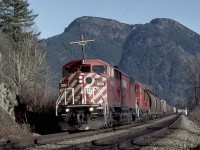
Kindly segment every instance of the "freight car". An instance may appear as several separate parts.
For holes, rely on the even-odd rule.
[[[183,109],[176,109],[176,112],[179,114],[187,115],[188,113],[188,112],[187,108]]]
[[[59,85],[59,97],[56,103],[56,115],[61,118],[60,125],[61,129],[71,130],[75,130],[77,129],[82,130],[97,129],[117,125],[125,124],[129,123],[133,121],[151,119],[155,118],[160,117],[164,114],[171,113],[173,108],[166,103],[166,101],[162,100],[156,95],[150,91],[145,89],[143,85],[129,77],[116,67],[113,66],[99,59],[85,59],[85,54],[82,60],[74,60],[69,62],[63,66],[62,73],[62,79]],[[87,42],[82,40],[77,43],[83,46]]]
[[[140,120],[153,119],[158,118],[175,113],[176,113],[175,107],[168,105],[166,101],[162,99],[158,96],[150,91],[144,88],[144,86],[140,83],[136,81],[135,82],[135,88],[136,106],[136,111],[137,119]]]

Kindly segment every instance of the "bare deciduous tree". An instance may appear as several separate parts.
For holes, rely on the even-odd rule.
[[[55,89],[53,88],[51,84],[54,76],[51,72],[51,68],[47,65],[45,56],[45,52],[36,37],[30,35],[25,37],[19,46],[21,51],[14,50],[12,45],[10,44],[9,39],[0,32],[0,51],[2,58],[0,64],[1,73],[13,80],[15,84],[16,93],[18,94],[20,99],[20,103],[23,103],[28,105],[30,109],[36,111],[40,110],[41,111],[45,111],[41,109],[47,110],[50,105],[56,97],[57,93]]]
[[[38,41],[31,35],[27,36],[21,42],[19,46],[20,47],[20,51],[13,51],[11,57],[10,56],[11,63],[13,70],[13,78],[18,88],[19,95],[21,96],[23,103],[27,103],[36,105],[37,100],[43,101],[41,99],[40,93],[44,95],[44,90],[42,85],[43,85],[45,79],[46,73],[46,68],[45,55],[44,51],[38,48]]]

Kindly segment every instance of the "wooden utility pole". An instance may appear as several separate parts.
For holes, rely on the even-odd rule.
[[[72,42],[69,43],[72,44],[77,44],[81,46],[82,48],[83,59],[87,58],[86,57],[85,47],[84,46],[89,42],[94,42],[95,40],[96,39],[90,40],[85,40],[83,39],[83,35],[81,35],[81,37],[80,41]]]

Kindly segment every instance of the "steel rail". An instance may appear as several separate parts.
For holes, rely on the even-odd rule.
[[[70,140],[74,138],[78,138],[82,137],[91,136],[97,134],[111,132],[115,130],[119,130],[128,129],[132,127],[138,127],[138,126],[154,122],[154,121],[161,120],[159,119],[155,120],[153,120],[146,122],[141,122],[133,123],[128,125],[118,126],[110,128],[98,130],[92,131],[83,132],[71,134],[64,132],[65,133],[60,133],[45,135],[33,137],[29,137],[24,139],[16,140],[11,140],[1,141],[0,144],[0,150],[9,149],[21,148],[25,148],[37,146],[42,145],[53,143],[65,140]],[[94,145],[95,141],[93,141],[91,145]],[[74,145],[70,147],[76,147],[77,145],[74,146]],[[126,136],[126,134],[123,135]],[[113,138],[112,136],[111,140]]]
[[[24,147],[29,147],[33,146],[42,145],[46,144],[60,141],[74,138],[78,138],[86,136],[88,136],[96,134],[109,132],[115,130],[120,130],[122,129],[141,125],[141,123],[132,123],[132,124],[121,126],[120,126],[109,128],[98,130],[93,131],[81,132],[76,133],[76,132],[73,134],[69,134],[68,132],[64,132],[60,133],[52,134],[38,136],[25,138],[17,140],[10,140],[0,141],[0,150],[7,149],[17,148]]]

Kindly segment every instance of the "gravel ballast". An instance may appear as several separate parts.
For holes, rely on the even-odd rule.
[[[124,149],[135,149],[140,150],[138,149],[145,150],[178,150],[176,149],[185,150],[192,150],[199,145],[200,145],[200,128],[193,122],[188,119],[187,116],[181,115],[176,122],[172,124],[169,126],[169,130],[165,131],[166,132],[161,135],[160,135],[146,139],[131,146],[131,145],[128,146]],[[37,146],[33,148],[27,148],[30,149],[58,149],[66,146],[93,140],[101,138],[106,138],[107,136],[111,136],[115,137],[116,134],[120,134],[124,132],[128,132],[127,128],[126,131],[124,130],[115,131],[110,133],[103,133],[91,136],[74,139],[69,140],[55,143],[38,146]],[[149,125],[143,125],[138,127],[128,129],[132,131],[132,132],[137,131],[141,128],[145,126],[147,127]]]
[[[156,150],[160,149],[171,150],[183,149],[186,150],[193,149],[199,145],[200,143],[200,128],[186,117],[187,116],[181,115],[177,121],[171,125],[170,124],[169,130],[165,133],[163,135],[151,138],[139,143],[137,143],[137,145],[131,148],[136,148],[136,147],[142,150],[150,150],[148,149]]]
[[[163,122],[163,119],[159,120],[156,120],[147,124],[144,124],[136,127],[132,127],[120,130],[116,130],[106,133],[99,133],[95,135],[88,136],[75,138],[68,140],[63,140],[63,141],[50,144],[43,145],[34,147],[29,149],[36,149],[34,150],[43,149],[56,149],[61,148],[72,145],[76,144],[81,143],[87,142],[99,139],[103,139],[109,137],[115,137],[115,136],[120,134],[132,132],[134,135],[134,132],[138,132],[144,130],[144,128],[146,128],[151,125],[155,125],[153,124]],[[164,118],[164,120],[169,120],[175,117],[176,116],[171,116]]]

